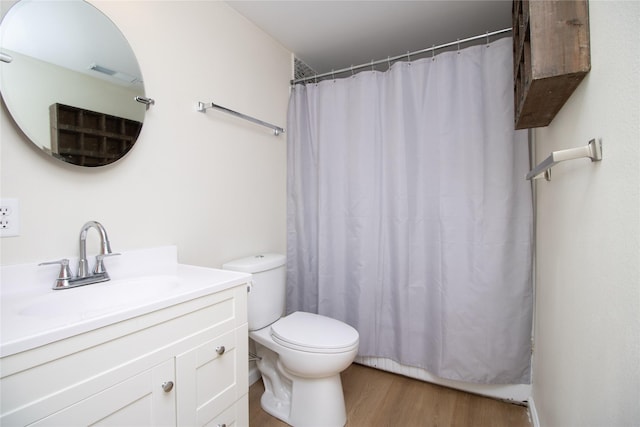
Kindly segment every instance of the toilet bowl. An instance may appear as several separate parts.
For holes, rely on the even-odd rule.
[[[358,346],[358,335],[355,329],[333,319],[309,313],[297,312],[280,319],[270,326],[257,331],[250,332],[249,336],[256,344],[257,355],[261,358],[257,363],[265,384],[265,392],[261,400],[261,406],[269,413],[294,426],[342,426],[347,422],[340,373],[352,363],[356,355]],[[314,345],[314,335],[288,335],[293,328],[302,333],[307,326],[319,331],[323,324],[327,327],[325,336],[330,336],[331,331],[339,330],[338,334],[343,340],[323,348],[322,338]]]
[[[254,273],[248,300],[249,336],[255,343],[258,367],[266,389],[261,398],[261,406],[268,413],[295,427],[312,426],[322,427],[343,426],[346,422],[346,413],[340,373],[352,363],[357,353],[359,336],[356,330],[343,322],[313,313],[295,312],[283,317],[285,293],[284,256],[276,254],[265,254],[229,262],[223,265],[225,269]]]

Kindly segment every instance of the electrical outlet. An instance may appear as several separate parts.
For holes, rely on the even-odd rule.
[[[10,237],[19,236],[19,205],[17,199],[4,199],[0,199],[0,237]]]

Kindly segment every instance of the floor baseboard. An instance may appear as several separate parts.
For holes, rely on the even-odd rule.
[[[530,396],[528,400],[528,408],[529,416],[531,421],[532,427],[540,427],[540,424],[537,412],[533,398],[533,397]]]

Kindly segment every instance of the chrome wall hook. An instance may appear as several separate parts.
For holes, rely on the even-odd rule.
[[[1,53],[0,51],[0,60],[1,62],[10,63],[13,61],[13,57],[10,55],[5,53]]]
[[[155,105],[155,100],[151,98],[143,97],[139,96],[135,96],[134,100],[140,103],[145,104],[147,110],[148,109],[150,105]]]

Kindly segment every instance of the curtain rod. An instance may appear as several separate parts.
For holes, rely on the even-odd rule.
[[[410,52],[400,55],[367,63],[349,67],[338,70],[301,78],[289,81],[292,85],[299,83],[324,77],[331,76],[351,71],[352,72],[358,69],[371,67],[379,64],[392,62],[400,59],[425,53],[461,44],[484,38],[490,39],[489,37],[512,31],[512,28],[504,28],[506,29],[499,30],[463,39],[459,39],[453,42],[451,42],[416,51]]]

